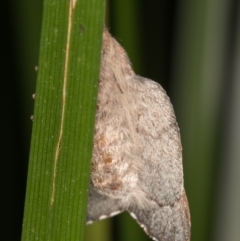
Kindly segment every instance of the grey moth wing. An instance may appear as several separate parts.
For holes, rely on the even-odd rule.
[[[144,230],[153,240],[158,241],[190,241],[190,219],[188,207],[188,203],[185,194],[180,200],[172,206],[160,206],[152,202],[148,209],[142,209],[135,206],[128,207],[128,210],[133,218],[135,219]]]
[[[121,203],[121,201],[117,199],[113,199],[104,195],[103,195],[98,192],[90,185],[89,190],[88,202],[87,211],[87,215],[86,220],[87,224],[89,224],[95,221],[101,220],[118,214],[122,212],[123,210]]]
[[[137,116],[136,130],[137,134],[136,136],[138,145],[139,160],[142,164],[138,172],[139,181],[148,199],[153,200],[161,206],[164,205],[173,205],[176,201],[180,199],[184,192],[183,181],[182,154],[182,150],[179,130],[172,105],[169,98],[163,88],[157,83],[151,80],[138,76],[130,77],[130,81],[131,81],[136,93],[134,96],[134,102],[139,103],[136,108]]]
[[[138,205],[130,205],[128,210],[131,214],[140,224],[144,229],[153,239],[161,241],[165,240],[172,241],[186,241],[190,240],[190,217],[187,199],[183,185],[182,150],[179,130],[172,105],[166,93],[161,86],[157,83],[148,79],[138,76],[133,76],[128,81],[132,81],[133,91],[137,91],[134,102],[138,103],[137,111],[138,117],[136,125],[140,159],[143,165],[138,169],[139,185],[145,194],[145,203],[142,207]]]

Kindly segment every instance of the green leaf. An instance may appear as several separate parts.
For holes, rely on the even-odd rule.
[[[44,5],[43,24],[41,38],[39,68],[36,93],[36,97],[28,176],[23,228],[22,241],[37,240],[69,240],[84,240],[85,221],[87,200],[87,191],[89,183],[90,162],[91,160],[98,78],[99,70],[102,33],[105,4],[105,0],[71,0],[67,1],[59,0],[45,0]]]

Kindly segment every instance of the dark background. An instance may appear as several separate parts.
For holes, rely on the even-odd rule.
[[[127,51],[137,74],[157,81],[165,88],[173,103],[181,132],[183,147],[185,185],[190,205],[192,220],[192,241],[223,240],[233,241],[240,240],[240,190],[239,186],[240,180],[240,70],[240,3],[236,0],[195,0],[191,1],[183,0],[156,1],[131,0],[112,0],[108,2],[106,14],[106,24],[111,32]],[[5,241],[20,240],[28,160],[32,122],[29,117],[33,114],[33,106],[34,102],[31,96],[35,92],[36,74],[34,67],[38,65],[38,56],[40,37],[42,10],[42,1],[6,1],[0,6],[1,60],[0,117],[1,157],[1,228],[0,238]],[[86,240],[92,241],[129,240],[149,240],[135,222],[126,213],[118,217],[88,227]]]

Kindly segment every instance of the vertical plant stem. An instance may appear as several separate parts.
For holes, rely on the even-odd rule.
[[[103,22],[104,17],[105,1],[83,0],[45,0],[44,5],[43,24],[41,38],[39,69],[36,93],[36,100],[34,112],[34,121],[31,146],[23,228],[22,241],[37,240],[59,240],[84,240],[85,220],[91,156],[97,91]]]

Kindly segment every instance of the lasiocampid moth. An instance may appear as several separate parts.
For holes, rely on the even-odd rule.
[[[138,76],[134,72],[126,52],[105,28],[103,34],[97,108],[92,162],[87,217],[87,224],[111,216],[127,210],[137,221],[145,231],[153,240],[162,241],[190,241],[190,216],[188,203],[184,187],[182,160],[182,149],[180,135],[173,108],[169,98],[163,88],[157,83],[149,79]]]

